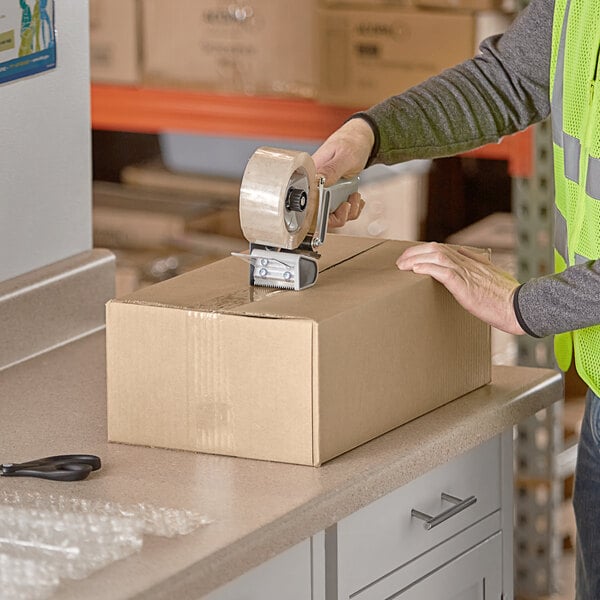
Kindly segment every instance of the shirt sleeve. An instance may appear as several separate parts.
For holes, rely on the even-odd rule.
[[[542,337],[600,324],[600,259],[571,267],[559,273],[530,280],[519,287],[514,298],[515,313],[523,330],[535,337]]]
[[[550,111],[549,88],[553,0],[534,0],[520,14],[504,34],[488,38],[482,42],[478,55],[400,94],[389,98],[366,111],[380,145],[369,164],[380,163],[391,164],[418,158],[432,158],[451,155],[499,140],[502,136],[513,133],[547,117]]]

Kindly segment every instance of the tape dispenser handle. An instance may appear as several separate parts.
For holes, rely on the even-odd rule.
[[[331,186],[325,187],[324,182],[324,178],[319,177],[319,203],[316,230],[312,244],[315,248],[321,245],[324,241],[326,235],[328,218],[329,214],[333,212],[354,193],[358,191],[359,177],[357,176],[351,178],[343,178]]]

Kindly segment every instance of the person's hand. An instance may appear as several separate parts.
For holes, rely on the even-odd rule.
[[[395,261],[400,270],[411,270],[416,273],[429,275],[444,285],[461,305],[469,312],[494,327],[508,333],[520,335],[525,333],[519,324],[513,306],[513,296],[519,284],[512,276],[493,265],[487,256],[462,247],[454,247],[437,243],[425,243],[410,247]]]
[[[348,197],[347,201],[342,203],[335,211],[329,215],[328,222],[328,229],[342,227],[346,222],[357,219],[365,206],[365,202],[360,193],[357,192],[352,194]]]
[[[317,173],[325,178],[325,186],[331,186],[343,177],[350,178],[359,174],[364,168],[369,158],[374,142],[374,134],[369,124],[361,118],[356,118],[348,121],[337,130],[318,148],[313,157]],[[364,206],[364,201],[358,192],[350,196],[347,202],[342,203],[335,212],[329,216],[328,227],[335,228],[343,226],[347,221],[357,219]]]

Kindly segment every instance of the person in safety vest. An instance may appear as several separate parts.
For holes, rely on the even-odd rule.
[[[555,170],[555,274],[533,279],[520,285],[510,274],[501,271],[485,259],[466,250],[437,243],[424,243],[407,249],[397,260],[397,268],[430,275],[447,287],[462,306],[489,324],[512,334],[528,334],[537,338],[555,334],[555,356],[560,367],[566,371],[573,357],[578,373],[589,388],[579,447],[573,503],[578,527],[577,550],[577,600],[600,600],[600,365],[600,0],[533,0],[504,34],[484,39],[478,55],[360,113],[355,114],[323,143],[313,156],[318,171],[330,186],[339,178],[356,175],[365,167],[376,163],[391,164],[413,159],[441,157],[462,152],[492,142],[551,116]],[[330,217],[330,227],[338,227],[359,216],[365,201],[356,193]]]

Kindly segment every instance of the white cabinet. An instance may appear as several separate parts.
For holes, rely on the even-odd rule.
[[[343,519],[326,531],[327,600],[362,600],[401,599],[454,600],[475,598],[496,599],[512,597],[512,435],[508,432],[488,441],[377,500]]]
[[[229,583],[204,597],[205,600],[268,600],[272,599],[301,600],[310,600],[312,596],[312,573],[311,540],[306,540],[289,549],[267,562],[251,570]]]
[[[373,502],[312,537],[207,596],[207,600],[423,600],[511,600],[512,593],[512,433],[507,431]]]

